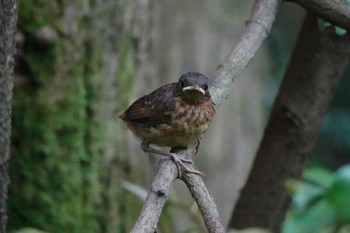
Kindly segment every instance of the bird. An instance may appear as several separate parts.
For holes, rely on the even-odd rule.
[[[123,112],[119,114],[119,118],[125,122],[127,127],[138,138],[142,140],[141,145],[142,151],[150,153],[157,154],[170,159],[176,164],[178,171],[179,177],[181,177],[181,166],[185,172],[194,174],[203,175],[201,172],[188,169],[185,163],[193,163],[193,161],[179,156],[175,153],[161,151],[149,145],[155,145],[160,147],[181,148],[185,149],[196,142],[196,154],[201,140],[201,135],[205,133],[211,122],[215,113],[215,105],[209,92],[209,78],[202,74],[197,72],[187,72],[182,75],[177,82],[170,83],[160,87],[149,94],[138,99],[134,102]]]

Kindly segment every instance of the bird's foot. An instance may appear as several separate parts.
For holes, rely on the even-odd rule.
[[[192,160],[179,157],[176,153],[168,152],[163,152],[154,148],[150,147],[148,141],[143,141],[141,144],[141,148],[146,152],[152,153],[155,154],[162,155],[164,159],[171,159],[175,164],[177,167],[180,180],[182,176],[182,170],[186,172],[189,173],[200,175],[204,176],[204,174],[198,171],[192,170],[188,168],[185,164],[186,163],[193,164],[193,162]]]
[[[186,173],[190,173],[203,176],[205,175],[203,173],[196,170],[189,169],[185,164],[186,163],[193,164],[193,161],[191,160],[182,158],[177,155],[178,154],[172,153],[168,153],[168,155],[163,155],[165,156],[161,159],[170,159],[174,162],[177,167],[179,176],[179,179],[181,179],[182,175],[182,171],[185,171]]]

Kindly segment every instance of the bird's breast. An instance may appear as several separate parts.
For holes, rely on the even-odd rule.
[[[158,146],[171,147],[179,147],[177,146],[187,147],[191,144],[206,131],[215,113],[214,106],[212,102],[207,101],[200,104],[192,105],[187,104],[181,100],[175,99],[173,107],[168,110],[163,112],[167,119],[167,121],[162,123],[156,124],[148,128],[135,127],[134,123],[129,123],[128,127],[140,138]]]
[[[175,104],[175,109],[170,114],[170,120],[167,124],[163,124],[158,127],[154,128],[154,132],[161,136],[157,139],[155,144],[162,146],[167,146],[171,147],[180,146],[184,146],[186,147],[190,145],[199,137],[206,131],[214,115],[215,111],[214,107],[212,103],[205,103],[197,105],[188,105],[178,100]]]
[[[172,125],[176,128],[188,135],[194,134],[196,135],[204,133],[208,127],[213,117],[214,113],[214,109],[212,105],[208,103],[204,103],[196,105],[187,105],[181,101],[175,103],[175,109],[172,113],[171,120],[172,118],[170,125]]]

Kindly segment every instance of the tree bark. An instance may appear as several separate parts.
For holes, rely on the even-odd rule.
[[[15,36],[17,16],[17,1],[13,0],[1,0],[0,3],[0,233],[6,233],[7,217],[6,205],[7,195],[7,188],[10,181],[8,173],[10,154],[11,117],[11,110],[12,94],[13,80],[14,60],[15,44],[14,40]]]
[[[350,53],[350,34],[342,37],[336,35],[332,27],[328,27],[325,31],[320,31],[317,22],[317,18],[309,14],[305,19],[302,29],[272,111],[261,143],[248,180],[242,191],[238,202],[231,218],[229,226],[235,228],[261,227],[269,229],[278,233],[290,203],[290,197],[283,185],[285,181],[292,178],[299,179],[315,144],[328,106],[334,94],[339,80],[348,62]]]
[[[9,229],[14,230],[30,226],[49,232],[76,232],[95,233],[124,232],[130,227],[130,220],[120,215],[132,217],[133,211],[140,203],[127,201],[133,195],[123,190],[120,184],[125,177],[128,169],[128,161],[125,155],[125,144],[121,138],[122,131],[115,116],[127,102],[132,88],[133,79],[138,78],[141,59],[147,59],[143,53],[147,53],[148,42],[140,39],[147,34],[147,17],[149,5],[147,1],[123,1],[105,0],[102,5],[100,0],[87,1],[83,0],[61,1],[51,0],[45,1],[26,0],[20,1],[18,24],[20,38],[18,62],[16,68],[13,108],[13,125],[11,171],[12,184],[9,188]]]
[[[284,0],[287,2],[294,2],[298,4],[304,8],[309,12],[314,14],[326,21],[330,23],[334,26],[338,26],[350,31],[350,5],[340,1],[334,0]]]

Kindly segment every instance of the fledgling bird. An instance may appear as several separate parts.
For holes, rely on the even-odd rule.
[[[197,171],[189,170],[184,163],[192,163],[192,161],[180,157],[174,153],[161,151],[150,146],[150,144],[156,145],[161,147],[182,148],[186,148],[196,142],[197,142],[196,150],[198,150],[201,136],[207,129],[215,113],[215,105],[212,100],[209,91],[209,80],[205,75],[195,72],[189,72],[182,75],[178,82],[167,84],[140,98],[130,105],[128,109],[118,116],[125,122],[127,126],[136,136],[142,140],[141,147],[143,151],[164,156],[173,160],[178,168],[179,175],[181,178],[181,165],[186,172],[198,174],[203,174]]]

